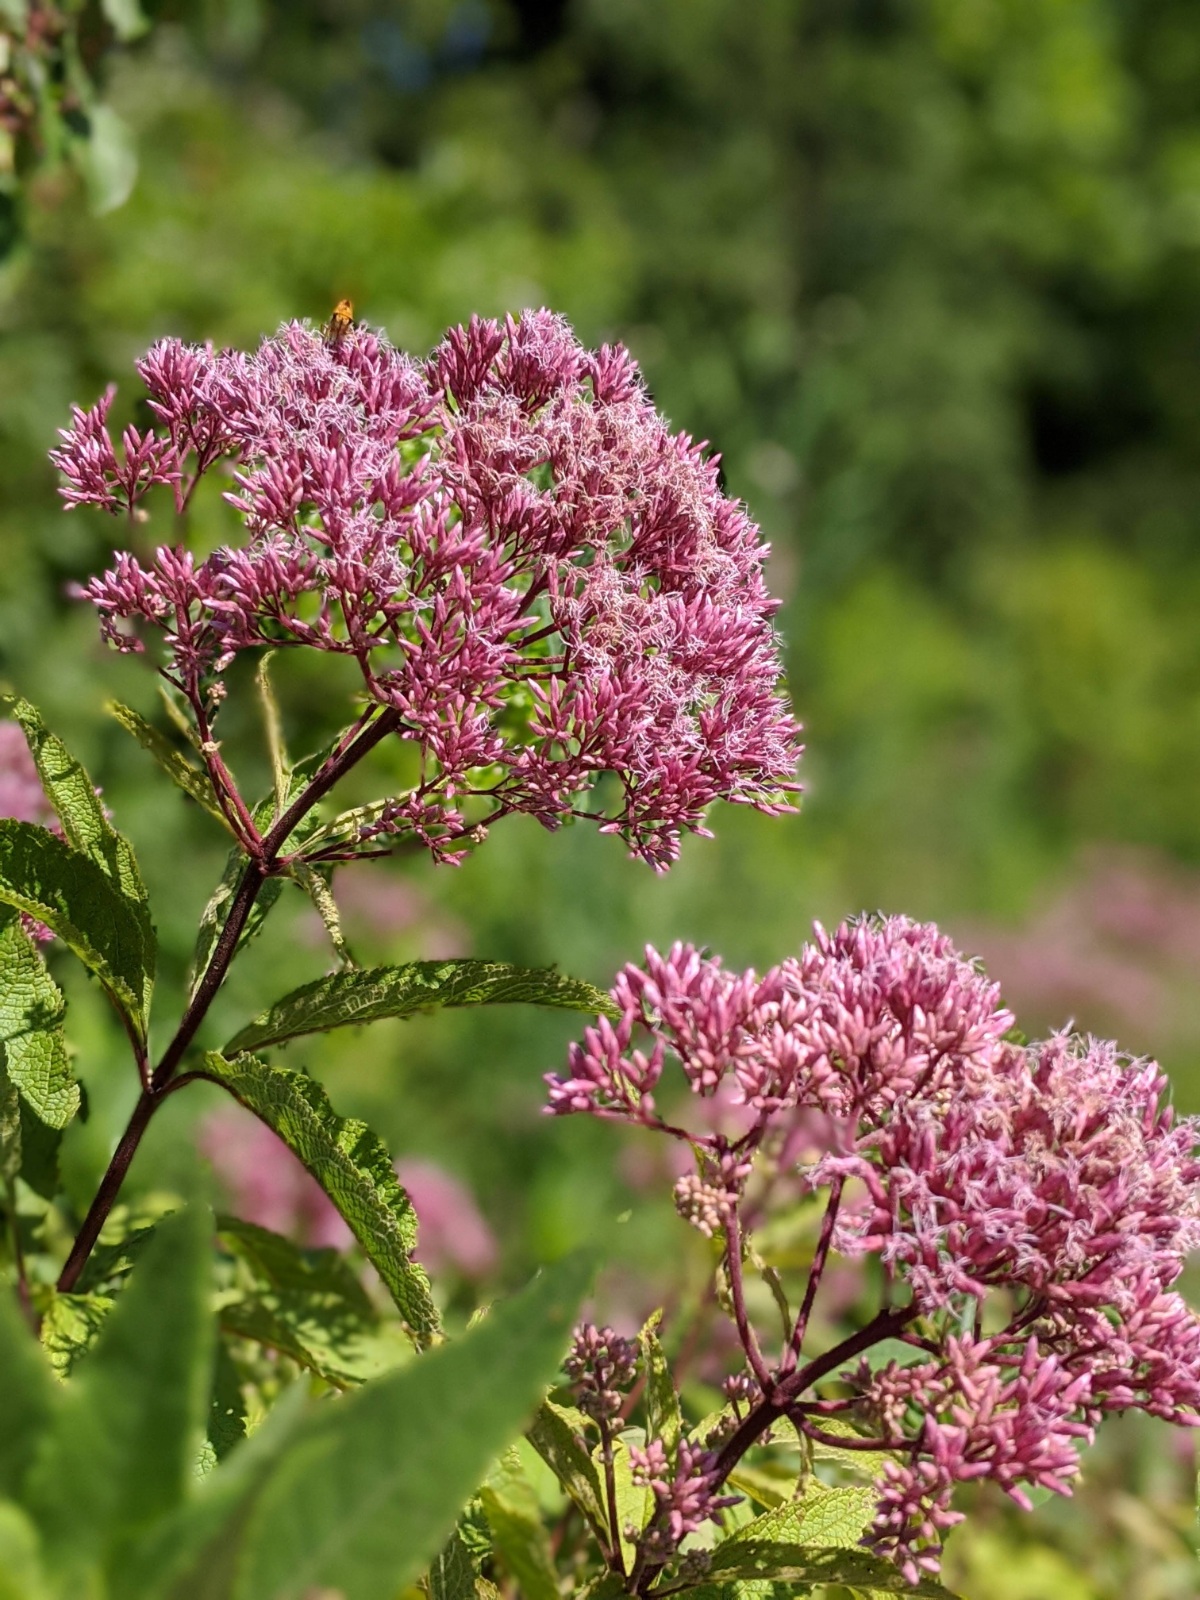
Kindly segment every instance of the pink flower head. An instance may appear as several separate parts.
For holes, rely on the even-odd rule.
[[[550,1109],[637,1123],[692,1145],[697,1169],[675,1182],[676,1208],[706,1235],[721,1234],[739,1337],[765,1401],[818,1439],[824,1414],[851,1417],[875,1447],[893,1453],[878,1481],[878,1513],[867,1542],[896,1561],[909,1581],[937,1570],[943,1533],[960,1519],[951,1502],[957,1484],[987,1477],[1028,1510],[1031,1487],[1069,1494],[1081,1451],[1105,1412],[1136,1408],[1185,1426],[1200,1425],[1200,1318],[1174,1289],[1186,1256],[1200,1245],[1200,1118],[1176,1118],[1164,1099],[1167,1080],[1155,1062],[1128,1058],[1110,1043],[1063,1033],[1030,1047],[1017,1046],[996,986],[933,927],[894,917],[847,924],[766,974],[734,974],[687,946],[625,969],[611,991],[617,1019],[601,1019],[570,1052],[567,1073],[550,1077]],[[765,1194],[791,1195],[830,1190],[790,1355],[772,1375],[738,1300],[742,1243]],[[824,1375],[848,1376],[828,1351],[804,1368],[801,1355],[829,1250],[881,1260],[888,1294],[877,1337],[901,1335],[915,1347],[911,1366],[861,1367],[852,1399],[812,1396]],[[672,1057],[695,1096],[735,1095],[755,1118],[733,1129],[682,1127],[660,1117],[654,1094]],[[647,1450],[643,1473],[665,1510],[684,1489]],[[765,1184],[746,1201],[753,1162],[762,1154]],[[871,1345],[865,1328],[848,1337],[846,1361]]]
[[[780,662],[757,527],[719,488],[716,462],[659,418],[626,351],[585,351],[560,317],[541,311],[453,330],[422,369],[362,326],[333,341],[301,324],[288,324],[250,355],[161,341],[139,365],[159,427],[144,436],[128,431],[120,458],[106,429],[111,395],[76,417],[54,458],[66,481],[66,503],[133,511],[155,484],[170,485],[181,510],[202,474],[227,457],[236,485],[226,496],[245,524],[245,539],[199,561],[182,547],[160,547],[147,563],[125,551],[81,592],[97,606],[105,634],[119,649],[141,649],[140,628],[163,634],[172,676],[192,699],[219,700],[221,674],[237,653],[266,645],[304,646],[354,657],[372,699],[399,714],[399,734],[421,748],[423,780],[374,827],[414,835],[445,860],[481,820],[523,810],[553,829],[573,814],[591,817],[659,869],[674,860],[683,830],[703,831],[703,812],[716,799],[786,810],[799,750],[798,728],[779,693]],[[585,796],[606,773],[614,796],[608,809],[587,810]]]

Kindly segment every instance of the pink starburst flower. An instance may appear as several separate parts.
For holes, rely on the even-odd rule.
[[[623,971],[611,992],[619,1016],[598,1021],[571,1050],[566,1073],[549,1077],[550,1109],[636,1123],[692,1146],[697,1171],[675,1183],[677,1209],[706,1235],[722,1237],[739,1336],[762,1394],[763,1428],[782,1413],[819,1440],[823,1415],[841,1413],[893,1458],[878,1479],[878,1513],[867,1542],[897,1561],[910,1582],[938,1567],[943,1533],[960,1518],[951,1501],[957,1484],[987,1477],[1027,1510],[1031,1487],[1070,1494],[1080,1455],[1105,1412],[1139,1409],[1186,1427],[1200,1424],[1200,1318],[1174,1289],[1186,1257],[1200,1245],[1200,1118],[1176,1118],[1164,1099],[1168,1081],[1156,1063],[1124,1056],[1114,1044],[1062,1033],[1032,1047],[1016,1044],[997,987],[933,927],[896,917],[847,924],[765,974],[735,974],[684,945]],[[739,1295],[742,1239],[775,1185],[777,1195],[827,1190],[826,1213],[791,1347],[776,1371],[768,1369]],[[804,1337],[830,1249],[880,1260],[889,1294],[874,1323],[848,1336],[845,1362],[829,1351],[801,1364]],[[672,1058],[695,1096],[733,1093],[754,1117],[731,1131],[663,1121],[654,1095]],[[821,1397],[812,1388],[869,1347],[875,1338],[904,1336],[915,1349],[910,1365],[860,1366],[852,1398]],[[737,1461],[723,1459],[708,1481],[714,1494]],[[748,1187],[755,1169],[765,1177],[751,1204]]]
[[[482,821],[520,810],[553,829],[570,816],[590,817],[659,869],[674,860],[684,830],[702,831],[705,808],[719,798],[773,812],[789,807],[800,731],[779,693],[780,663],[758,529],[718,485],[717,461],[657,415],[625,350],[585,351],[561,318],[539,311],[453,330],[423,368],[361,326],[332,341],[304,325],[288,324],[251,355],[161,341],[138,366],[160,427],[143,436],[128,430],[119,457],[107,431],[110,396],[76,418],[55,455],[67,502],[133,512],[156,484],[170,486],[182,511],[201,477],[225,457],[235,473],[227,499],[242,518],[244,538],[199,561],[183,545],[161,546],[147,562],[126,551],[84,589],[116,647],[138,650],[147,627],[164,635],[170,674],[192,700],[219,703],[222,673],[238,652],[267,645],[303,646],[353,657],[371,697],[396,715],[397,733],[420,747],[424,777],[372,830],[411,833],[447,860]],[[612,801],[596,809],[585,798],[607,775]]]

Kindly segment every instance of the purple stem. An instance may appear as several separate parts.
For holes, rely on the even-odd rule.
[[[842,1178],[838,1177],[833,1180],[803,1299],[781,1367],[781,1375],[785,1375],[796,1368],[810,1316],[831,1244],[844,1182]]]
[[[73,1291],[119,1193],[134,1156],[152,1116],[171,1091],[174,1073],[205,1017],[229,969],[251,909],[266,880],[279,870],[279,851],[298,823],[347,771],[401,722],[398,712],[388,708],[346,745],[340,745],[261,841],[260,849],[245,867],[228,916],[199,983],[175,1033],[137,1103],[105,1173],[57,1282],[60,1294]]]

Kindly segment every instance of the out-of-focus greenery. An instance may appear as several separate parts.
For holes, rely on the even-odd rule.
[[[1135,847],[1180,871],[1200,859],[1200,17],[1187,0],[581,0],[577,5],[427,0],[161,0],[146,38],[104,57],[106,101],[136,135],[141,174],[128,204],[97,216],[67,170],[41,175],[27,200],[24,237],[0,267],[0,640],[3,673],[39,704],[87,759],[170,915],[163,942],[175,993],[223,848],[206,821],[152,785],[144,756],[97,712],[107,692],[154,711],[153,676],[144,664],[106,654],[66,586],[102,565],[113,545],[170,533],[59,510],[45,453],[69,408],[117,380],[128,416],[134,357],[160,333],[246,344],[287,316],[323,317],[342,294],[401,345],[423,352],[449,321],[545,302],[568,314],[585,340],[626,339],[672,420],[722,450],[728,482],[768,530],[793,694],[810,736],[803,815],[778,821],[726,809],[661,880],[584,828],[556,836],[507,822],[459,872],[416,864],[355,873],[347,920],[370,958],[447,950],[562,967],[601,983],[646,940],[693,939],[760,966],[796,947],[811,921],[878,905],[968,928],[1021,924],[1099,847]],[[627,1254],[645,1279],[678,1249],[680,1224],[623,1178],[610,1130],[538,1118],[539,1074],[558,1061],[570,1024],[518,1014],[410,1023],[303,1048],[344,1109],[366,1112],[399,1152],[429,1152],[468,1179],[497,1223],[512,1272],[633,1210]],[[1082,1516],[1050,1507],[1015,1531],[1000,1518],[955,1574],[977,1600],[1181,1600],[1197,1590],[1189,1517],[1160,1435],[1127,1430],[1099,1457]],[[95,1113],[67,1152],[82,1200],[134,1093],[95,994],[73,981],[70,992]],[[215,1018],[213,1034],[324,965],[300,903],[261,942]],[[296,660],[280,670],[292,742],[300,750],[338,722],[345,685]],[[176,1172],[190,1139],[182,1097],[134,1169],[148,1184]],[[1178,1101],[1200,1107],[1200,1030],[1169,1035]],[[251,716],[231,706],[227,749],[267,785]],[[1174,945],[1200,953],[1200,897],[1176,906]],[[1123,1042],[1159,1047],[1163,1019],[1143,1014]],[[219,507],[201,508],[202,529],[216,537]]]

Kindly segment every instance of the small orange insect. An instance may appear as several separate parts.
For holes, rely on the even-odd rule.
[[[323,331],[325,343],[337,346],[354,325],[354,304],[349,298],[342,298],[337,303]]]

